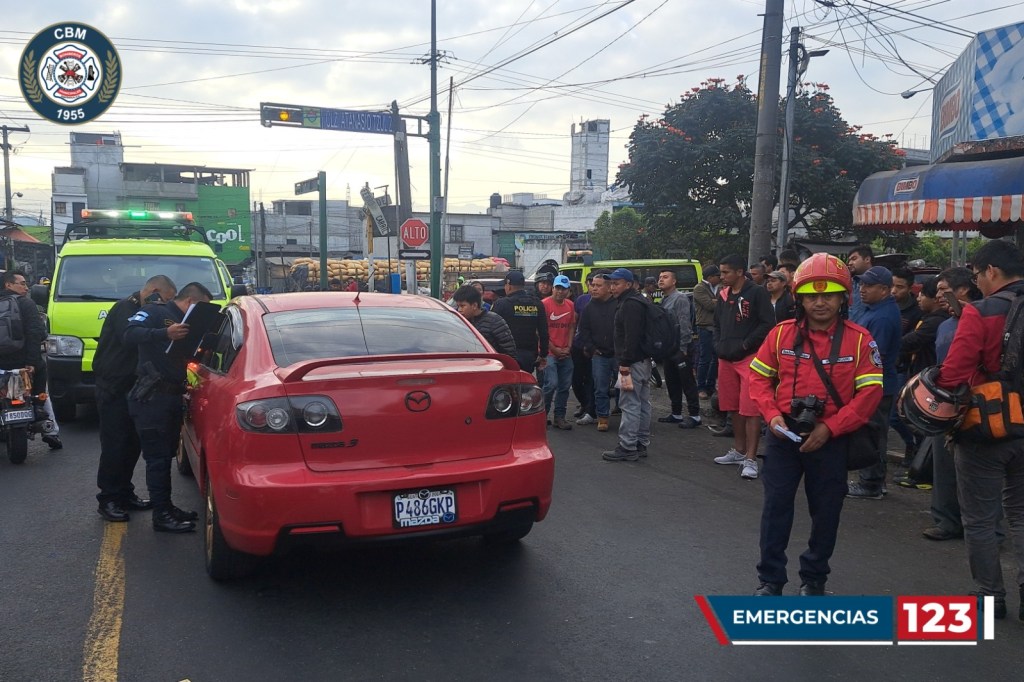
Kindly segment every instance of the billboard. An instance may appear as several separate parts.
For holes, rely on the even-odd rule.
[[[930,159],[933,164],[957,143],[1024,135],[1024,22],[979,32],[934,88]]]

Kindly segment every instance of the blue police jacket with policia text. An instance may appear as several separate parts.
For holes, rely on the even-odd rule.
[[[181,359],[169,356],[166,350],[171,341],[167,335],[167,328],[182,321],[184,314],[173,300],[163,304],[148,304],[129,319],[125,334],[125,344],[138,347],[138,371],[141,376],[145,362],[151,362],[165,381],[182,386],[186,376],[186,362]]]

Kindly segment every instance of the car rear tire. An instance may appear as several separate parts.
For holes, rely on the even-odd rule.
[[[183,476],[192,477],[193,473],[192,466],[184,447],[183,438],[179,438],[179,442],[176,457],[176,464],[178,472]]]
[[[21,464],[25,462],[28,452],[28,432],[26,427],[8,427],[6,434],[6,444],[9,459],[12,464]]]
[[[206,484],[205,529],[204,537],[205,551],[205,563],[208,574],[214,581],[224,581],[243,577],[253,571],[257,560],[251,555],[232,549],[227,543],[223,536],[220,526],[211,483],[207,476]]]
[[[511,545],[516,543],[528,535],[531,531],[534,524],[530,521],[504,530],[486,534],[482,537],[485,544],[493,546]]]

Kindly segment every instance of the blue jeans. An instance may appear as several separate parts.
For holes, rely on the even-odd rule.
[[[549,353],[544,371],[544,391],[546,412],[550,413],[552,408],[552,401],[554,405],[553,416],[557,418],[564,418],[567,410],[567,402],[573,375],[573,363],[571,355],[561,359],[557,359]]]
[[[714,392],[717,379],[718,364],[713,345],[713,333],[712,329],[698,328],[698,357],[696,377],[697,389],[710,394]]]
[[[610,405],[609,390],[613,379],[618,370],[618,363],[615,357],[600,356],[594,355],[591,360],[594,385],[595,404],[597,416],[607,418],[610,413]]]

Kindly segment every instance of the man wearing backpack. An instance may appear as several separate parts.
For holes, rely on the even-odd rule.
[[[9,370],[28,368],[42,375],[42,343],[45,337],[45,329],[35,304],[25,295],[28,290],[28,283],[24,274],[16,269],[4,273],[2,279],[3,287],[0,291],[0,369]]]
[[[614,450],[604,452],[601,457],[608,461],[635,461],[646,456],[651,434],[651,410],[650,395],[651,361],[644,353],[641,347],[647,309],[651,304],[633,288],[634,276],[627,268],[617,268],[608,277],[613,295],[619,301],[614,322],[614,348],[619,367],[619,406],[622,412],[618,433],[619,442]]]
[[[1021,348],[1024,329],[1024,254],[1008,242],[995,240],[985,243],[973,256],[972,263],[977,285],[986,298],[964,306],[950,349],[940,368],[936,383],[941,389],[954,390],[965,384],[970,385],[979,399],[979,386],[999,381],[1004,390],[998,397],[986,395],[985,407],[990,408],[994,402],[1007,409],[995,415],[980,414],[975,403],[952,436],[962,520],[971,573],[980,596],[994,596],[994,618],[1001,619],[1006,615],[1005,590],[996,530],[1002,506],[1012,536],[1020,586],[1019,619],[1024,620],[1024,456],[1024,424],[1019,414],[1022,383]],[[993,423],[1008,434],[1002,438],[988,437],[982,428]]]

